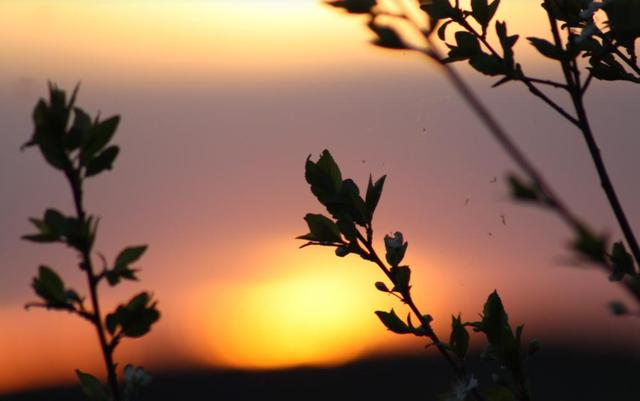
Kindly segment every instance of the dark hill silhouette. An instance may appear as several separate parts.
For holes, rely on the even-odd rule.
[[[252,400],[302,401],[393,400],[435,400],[437,395],[447,390],[446,386],[452,379],[448,366],[438,358],[424,357],[387,357],[365,359],[335,368],[302,368],[268,371],[202,370],[172,374],[157,374],[149,388],[142,394],[141,401],[224,400],[237,401]],[[640,397],[640,382],[637,378],[640,371],[640,355],[624,355],[620,353],[589,353],[574,351],[544,349],[530,361],[531,375],[534,386],[534,401],[637,401]],[[59,388],[0,397],[1,401],[85,401],[79,388]],[[473,360],[471,365],[476,365],[479,361]]]

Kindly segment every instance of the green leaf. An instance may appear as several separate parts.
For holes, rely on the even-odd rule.
[[[86,140],[92,127],[92,122],[90,116],[85,111],[78,107],[74,108],[74,121],[70,130],[65,139],[65,146],[67,150],[75,150]]]
[[[54,308],[65,308],[68,304],[64,284],[59,275],[53,270],[47,266],[39,266],[39,275],[32,280],[32,287],[38,296],[42,298],[46,303],[48,305]]]
[[[98,379],[90,374],[81,371],[76,368],[76,373],[79,379],[82,390],[86,397],[91,401],[111,401],[112,399],[110,394],[108,388],[101,383]]]
[[[479,327],[482,332],[486,335],[490,343],[496,345],[504,345],[505,340],[513,336],[508,321],[508,317],[497,291],[495,291],[490,294],[485,303],[483,310],[482,320]]]
[[[469,59],[469,63],[474,69],[483,74],[490,76],[494,76],[508,73],[509,72],[502,60],[498,57],[494,55],[481,52],[470,57]]]
[[[391,268],[391,273],[393,277],[394,285],[392,290],[401,294],[408,294],[410,287],[410,281],[411,271],[409,266],[397,266]]]
[[[94,124],[85,143],[82,145],[80,153],[80,163],[85,166],[89,163],[96,153],[100,151],[109,143],[118,127],[120,120],[120,116],[115,116]]]
[[[542,200],[542,196],[539,192],[538,188],[534,184],[524,183],[521,179],[514,175],[510,175],[507,177],[508,185],[509,185],[512,198],[519,201],[535,202],[539,202]]]
[[[370,175],[366,194],[365,201],[368,217],[369,222],[371,222],[375,210],[378,204],[379,200],[381,196],[384,185],[387,176],[383,176],[374,183],[372,182],[372,178]]]
[[[376,34],[377,38],[373,42],[374,45],[384,48],[389,49],[395,50],[402,49],[406,49],[407,47],[402,39],[396,30],[392,27],[379,25],[372,20],[368,25],[371,30]]]
[[[375,313],[388,330],[398,334],[408,334],[413,333],[413,330],[403,321],[398,317],[392,308],[390,312],[376,311]]]
[[[324,150],[321,155],[317,163],[311,162],[311,156],[308,157],[305,164],[305,179],[310,184],[312,192],[322,204],[326,206],[332,202],[335,202],[337,194],[342,184],[342,176],[339,168],[328,150]]]
[[[564,52],[557,48],[555,45],[544,39],[533,37],[528,37],[527,40],[545,57],[557,60],[561,60],[564,56]]]
[[[309,213],[304,218],[309,228],[310,233],[306,235],[297,238],[321,243],[326,244],[343,243],[340,235],[340,231],[337,224],[330,219],[320,214],[313,214]]]
[[[478,39],[472,34],[465,31],[459,31],[455,33],[455,37],[457,46],[447,45],[450,49],[447,59],[443,60],[445,62],[452,62],[466,60],[474,56],[482,53]]]
[[[136,246],[128,247],[121,251],[116,258],[115,263],[115,268],[117,268],[130,265],[130,264],[139,260],[141,256],[145,253],[147,249],[147,245]]]
[[[472,11],[472,15],[476,20],[482,27],[483,32],[486,32],[486,29],[489,23],[495,14],[499,5],[500,0],[496,0],[489,4],[487,0],[471,0]]]
[[[358,186],[354,181],[350,179],[343,180],[339,194],[349,215],[350,215],[354,222],[361,226],[365,227],[370,222],[370,218],[365,201],[361,198]]]
[[[437,20],[454,17],[458,15],[459,13],[450,3],[448,0],[422,0],[421,3],[420,8],[428,14],[432,19]]]
[[[377,1],[375,0],[338,0],[336,1],[329,1],[325,3],[328,5],[339,8],[343,9],[352,14],[365,14],[369,13],[372,8],[376,5]]]
[[[591,261],[598,263],[604,263],[605,261],[607,238],[604,236],[599,236],[592,232],[589,228],[583,226],[576,229],[575,233],[575,238],[572,244],[572,248],[577,252],[581,254]]]
[[[515,63],[514,57],[514,53],[513,48],[519,37],[519,35],[515,35],[509,36],[507,33],[507,26],[506,22],[496,21],[495,25],[496,33],[499,39],[503,52],[503,61],[505,66],[509,71],[513,71]]]
[[[623,280],[621,279],[627,274],[631,275],[635,273],[635,269],[633,259],[631,255],[627,252],[625,247],[622,242],[617,242],[613,244],[612,252],[610,257],[613,268],[612,272],[608,280],[615,281]]]
[[[609,309],[613,315],[618,316],[623,316],[628,314],[629,312],[628,308],[622,303],[618,301],[611,301],[608,305]]]
[[[98,174],[106,170],[111,170],[113,167],[113,163],[118,155],[119,153],[119,147],[114,145],[107,148],[98,155],[90,160],[89,161],[86,166],[85,177],[90,177]]]
[[[151,297],[148,293],[144,292],[137,295],[129,301],[127,305],[119,305],[115,312],[107,315],[105,324],[110,333],[114,334],[119,327],[123,334],[128,337],[135,338],[143,336],[150,331],[152,324],[156,322],[160,317],[160,313],[156,308],[157,303],[151,301]]]
[[[461,320],[461,316],[459,314],[458,317],[452,316],[452,331],[450,337],[449,346],[453,351],[460,359],[464,359],[468,350],[469,344],[469,334],[466,329]]]

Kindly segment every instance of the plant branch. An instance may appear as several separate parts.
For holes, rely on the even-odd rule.
[[[402,293],[400,298],[411,310],[420,322],[425,334],[437,348],[440,353],[447,361],[453,369],[458,379],[463,380],[467,379],[467,372],[466,368],[460,361],[456,360],[444,346],[435,332],[431,327],[430,323],[421,312],[413,300],[409,291]],[[358,238],[365,245],[369,260],[375,263],[391,282],[394,283],[394,279],[390,270],[384,263],[378,255],[373,246],[372,241],[366,240],[362,234],[358,231]],[[486,399],[475,388],[470,393],[477,401],[483,401]]]
[[[582,132],[599,177],[601,184],[620,227],[628,244],[636,262],[640,265],[640,248],[612,183],[609,177],[607,170],[589,123],[583,100],[583,91],[579,79],[579,71],[575,61],[572,63],[568,60],[564,58],[560,60],[567,84],[569,86],[572,100],[578,117],[578,127]],[[560,35],[555,18],[551,14],[549,0],[545,0],[548,18],[554,39],[556,48],[562,52],[562,45]]]
[[[113,350],[107,340],[98,299],[98,291],[97,287],[99,279],[95,273],[90,254],[90,250],[85,248],[81,253],[81,268],[86,272],[93,312],[93,323],[97,332],[107,372],[108,383],[115,401],[120,401],[121,398],[118,385],[116,368],[113,359]],[[66,175],[72,190],[74,204],[78,220],[84,225],[87,217],[83,205],[82,181],[78,170],[74,169],[66,171]]]

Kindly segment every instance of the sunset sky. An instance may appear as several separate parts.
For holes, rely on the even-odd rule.
[[[626,300],[626,294],[595,269],[574,265],[566,246],[572,234],[554,215],[510,202],[503,177],[515,169],[433,64],[415,54],[374,49],[362,18],[345,16],[315,0],[85,1],[1,1],[0,5],[0,156],[0,356],[0,393],[72,381],[75,367],[101,375],[104,370],[93,328],[73,316],[40,310],[24,311],[23,304],[36,298],[29,285],[40,264],[50,264],[75,288],[84,292],[84,281],[71,251],[59,245],[36,245],[19,240],[32,230],[27,218],[41,215],[48,206],[71,212],[71,199],[64,177],[47,166],[37,150],[19,151],[32,132],[31,112],[50,80],[69,90],[80,80],[79,105],[92,114],[123,116],[114,140],[122,149],[114,170],[87,182],[86,209],[102,218],[96,248],[111,260],[126,245],[146,243],[150,249],[139,264],[141,282],[101,289],[106,311],[144,288],[154,292],[163,317],[147,338],[125,342],[115,359],[147,366],[152,371],[198,366],[272,368],[310,364],[333,365],[366,355],[394,352],[423,352],[420,343],[387,332],[372,312],[379,309],[404,309],[395,298],[376,292],[373,282],[383,279],[374,267],[354,257],[337,259],[329,249],[300,248],[295,236],[306,233],[305,212],[322,212],[304,179],[304,159],[329,148],[347,176],[365,186],[368,175],[389,175],[373,227],[380,246],[384,234],[401,230],[410,243],[406,261],[412,266],[416,303],[435,317],[434,328],[446,338],[451,314],[461,312],[471,320],[477,316],[487,295],[497,287],[514,322],[526,324],[526,335],[551,344],[575,343],[585,347],[637,347],[639,322],[609,317],[605,305],[612,299]],[[575,211],[614,239],[620,236],[579,133],[515,83],[490,90],[491,82],[459,64],[460,70]],[[628,84],[594,82],[587,100],[596,135],[632,225],[640,228],[640,189],[635,166],[640,142],[636,121],[639,88]],[[501,7],[512,33],[545,36],[543,10],[532,0],[510,0]],[[520,61],[537,75],[555,77],[560,71],[540,61],[522,39],[515,49]]]

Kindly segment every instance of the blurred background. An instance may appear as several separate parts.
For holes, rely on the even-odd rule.
[[[195,371],[250,369],[291,379],[296,375],[268,372],[308,365],[339,376],[329,368],[363,359],[433,355],[418,342],[386,331],[372,311],[402,307],[396,299],[376,291],[372,283],[383,278],[373,267],[352,256],[338,260],[330,249],[300,248],[296,236],[307,232],[304,213],[322,212],[304,179],[304,159],[329,148],[347,176],[364,186],[369,176],[389,175],[374,224],[379,245],[384,234],[401,230],[410,243],[406,260],[412,266],[417,303],[435,318],[434,327],[446,339],[451,313],[474,320],[491,290],[499,290],[513,323],[526,323],[525,336],[539,338],[545,348],[573,353],[575,366],[619,367],[605,356],[624,350],[637,356],[640,325],[636,320],[611,317],[605,305],[611,300],[627,301],[626,294],[596,269],[576,264],[567,246],[571,233],[554,215],[510,202],[503,177],[516,169],[432,63],[411,52],[392,52],[373,47],[362,18],[345,16],[315,0],[64,1],[8,0],[0,3],[0,155],[0,395],[75,383],[74,368],[99,374],[104,369],[92,327],[70,315],[23,308],[35,296],[29,286],[39,264],[47,263],[63,274],[66,282],[82,290],[84,285],[72,252],[59,246],[38,246],[18,239],[32,230],[27,218],[41,215],[47,206],[70,212],[72,202],[63,176],[48,167],[37,150],[19,151],[32,132],[31,112],[49,80],[70,91],[80,81],[79,105],[92,114],[123,116],[114,141],[122,150],[113,171],[87,182],[87,210],[101,218],[97,249],[111,259],[127,245],[148,243],[150,249],[139,264],[141,281],[102,291],[106,311],[142,289],[153,290],[163,316],[147,338],[125,342],[115,357],[122,364],[135,363],[167,377]],[[621,237],[578,131],[515,83],[491,90],[492,81],[459,64],[460,70],[575,211],[614,239]],[[597,139],[632,225],[640,228],[640,193],[634,164],[640,143],[635,118],[639,89],[631,84],[593,82],[587,101]],[[521,34],[515,56],[533,76],[558,77],[561,71],[539,59],[523,38],[530,35],[547,36],[545,17],[537,2],[515,0],[503,3],[497,18],[508,20],[510,32]],[[585,363],[581,358],[593,351],[600,356]],[[446,369],[437,361],[415,361]]]

